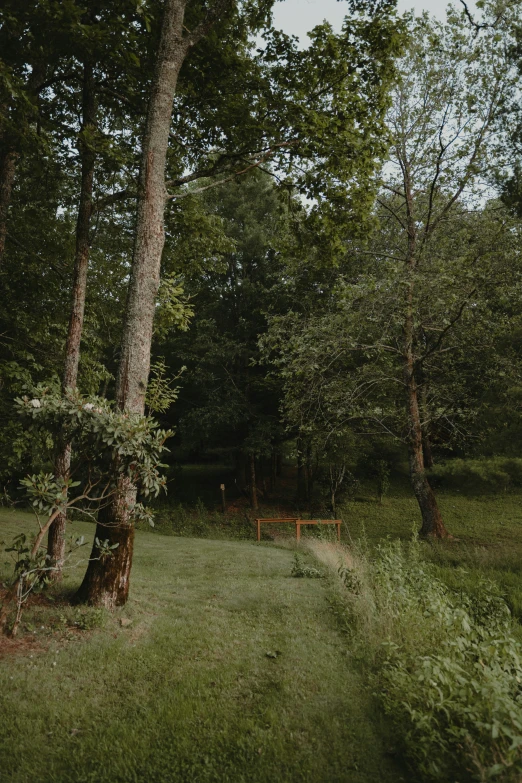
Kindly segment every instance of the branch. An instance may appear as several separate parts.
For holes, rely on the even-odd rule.
[[[184,39],[187,46],[189,48],[197,44],[202,38],[208,34],[216,22],[224,12],[226,12],[233,4],[233,0],[216,0],[213,7],[207,11],[205,19]],[[185,26],[185,30],[189,30]]]
[[[178,194],[168,194],[167,198],[171,200],[179,200],[189,196],[198,194],[231,181],[240,176],[255,168],[257,168],[271,158],[275,154],[276,150],[282,146],[288,146],[289,143],[284,143],[268,150],[259,160],[255,161],[243,169],[236,171],[229,176],[216,182],[213,182],[196,190],[191,190]]]
[[[475,38],[482,29],[490,28],[494,29],[503,16],[502,12],[498,14],[494,22],[490,23],[485,22],[483,23],[477,23],[474,19],[471,13],[465,0],[460,0],[461,3],[464,9],[464,12],[470,23],[475,30]]]
[[[446,335],[453,327],[461,317],[472,296],[476,293],[477,289],[473,289],[462,303],[455,316],[441,332],[433,347],[429,350],[417,360],[418,365],[422,363],[430,356],[437,352]]]
[[[395,211],[388,205],[384,202],[379,199],[377,199],[377,201],[381,206],[392,214],[394,218],[398,221],[402,228],[406,231],[406,226],[405,224]]]
[[[92,214],[99,212],[117,202],[125,200],[128,198],[136,198],[137,194],[127,188],[112,194],[108,194],[92,204]]]
[[[190,174],[175,179],[167,180],[165,184],[168,187],[176,187],[188,184],[200,178],[209,178],[216,175],[230,170],[233,165],[242,162],[247,162],[246,154],[238,153],[228,154],[222,153],[214,164],[210,167],[198,170]],[[295,140],[286,142],[280,142],[270,147],[249,153],[252,156],[259,156],[259,165],[272,156],[277,150],[297,145],[299,140]]]
[[[63,271],[56,267],[52,262],[47,259],[45,259],[36,252],[28,248],[24,245],[9,232],[7,232],[6,235],[9,241],[22,250],[35,258],[51,269],[63,279]]]

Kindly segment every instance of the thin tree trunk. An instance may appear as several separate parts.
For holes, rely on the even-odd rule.
[[[276,485],[277,479],[277,456],[275,451],[272,451],[271,455],[270,476],[270,487],[272,491],[274,490]]]
[[[434,464],[429,429],[429,417],[427,397],[427,388],[425,378],[421,375],[420,380],[422,385],[419,388],[419,400],[421,413],[423,422],[422,431],[422,442],[424,461],[424,465],[426,469],[432,468]]]
[[[1,141],[0,162],[0,269],[2,265],[7,234],[7,226],[8,212],[11,201],[12,190],[15,178],[17,161],[19,157],[19,153],[16,148],[18,146],[15,140],[10,141],[4,137]],[[32,69],[27,81],[27,91],[30,98],[36,102],[43,83],[45,79],[46,67],[42,62],[32,62]],[[7,110],[5,104],[2,109]]]
[[[313,484],[312,452],[312,447],[309,442],[306,447],[305,462],[305,497],[309,507],[309,511],[311,514],[311,508]]]
[[[406,265],[409,278],[406,290],[405,313],[403,332],[403,377],[406,395],[407,440],[409,455],[409,468],[411,484],[420,509],[422,520],[420,535],[444,538],[449,536],[442,519],[435,495],[426,476],[422,440],[422,431],[417,380],[414,351],[414,338],[415,334],[414,319],[414,281],[417,262],[416,253],[417,231],[414,213],[409,161],[404,157],[402,164],[406,202],[407,225],[408,239]]]
[[[251,506],[253,510],[258,510],[258,501],[257,492],[256,477],[255,456],[252,452],[249,459],[250,465],[250,488]]]
[[[160,276],[160,267],[164,241],[164,212],[166,200],[165,169],[173,102],[179,71],[190,47],[209,30],[209,24],[198,34],[198,30],[184,38],[183,25],[186,0],[166,0],[160,43],[152,86],[143,145],[137,208],[136,234],[120,361],[116,385],[116,396],[118,407],[131,413],[143,414],[150,366],[150,355],[154,315]],[[77,600],[110,608],[124,604],[128,597],[132,559],[134,532],[131,510],[136,498],[136,490],[125,479],[120,479],[115,498],[100,517],[96,531],[96,538],[117,544],[112,561],[99,559],[99,551],[95,542],[85,577],[77,594]],[[221,5],[217,4],[214,10],[217,15]]]
[[[430,485],[425,472],[422,438],[422,432],[418,400],[417,388],[413,372],[413,358],[411,354],[405,357],[404,377],[405,381],[407,401],[408,439],[410,478],[415,496],[419,505],[422,517],[421,535],[442,538],[448,537],[448,532],[445,527],[438,506],[435,495]]]
[[[434,465],[433,453],[432,450],[430,437],[428,430],[423,432],[422,440],[424,463],[424,465],[427,470],[431,469]]]
[[[11,199],[11,194],[15,176],[16,168],[17,153],[13,150],[8,149],[0,153],[0,267],[1,267],[3,259],[7,234],[7,224],[8,212]]]
[[[306,499],[305,477],[304,470],[304,464],[301,439],[297,438],[297,500],[302,501]]]
[[[81,189],[76,228],[76,243],[73,279],[71,311],[66,346],[62,388],[64,393],[69,389],[74,390],[77,385],[81,341],[84,317],[90,245],[89,238],[92,209],[93,182],[96,155],[91,145],[90,138],[96,122],[96,102],[94,76],[92,64],[84,63],[82,110],[83,118],[79,144],[81,159]],[[57,569],[50,572],[55,580],[61,579],[63,563],[65,555],[65,534],[67,518],[64,513],[59,515],[49,530],[47,554]],[[71,460],[71,444],[65,438],[58,445],[55,461],[55,476],[64,480],[68,480]]]

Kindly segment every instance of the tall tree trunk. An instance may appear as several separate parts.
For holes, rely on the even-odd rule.
[[[164,241],[164,212],[166,200],[165,169],[173,102],[179,71],[190,47],[198,40],[197,32],[183,37],[183,25],[186,0],[166,0],[161,36],[154,75],[143,143],[137,209],[136,234],[120,361],[116,384],[116,398],[119,409],[143,415],[150,364],[150,355],[155,307],[160,276],[160,267]],[[100,517],[96,530],[96,538],[118,544],[111,560],[101,559],[95,542],[84,579],[77,594],[77,600],[110,608],[124,604],[128,597],[134,537],[131,509],[136,497],[136,490],[125,479],[120,479],[115,498]],[[199,37],[209,29],[208,24]]]
[[[306,499],[305,475],[304,472],[304,463],[301,438],[297,438],[297,500],[302,501]]]
[[[420,532],[421,536],[434,536],[438,538],[445,538],[449,535],[444,525],[436,499],[425,472],[421,423],[418,400],[418,393],[413,371],[413,357],[411,353],[405,357],[404,378],[406,388],[407,408],[409,464],[411,482],[422,516],[422,524]]]
[[[407,250],[406,265],[409,278],[406,290],[405,313],[403,331],[403,378],[406,395],[407,440],[409,455],[409,468],[411,484],[420,509],[422,520],[420,535],[444,538],[449,536],[442,519],[435,495],[426,476],[422,440],[422,430],[417,379],[418,368],[415,363],[414,346],[415,328],[414,297],[415,275],[417,264],[416,252],[417,246],[417,229],[413,205],[413,191],[411,182],[409,161],[404,157],[402,164],[404,188],[406,200],[407,232]]]
[[[2,264],[7,234],[7,223],[8,211],[11,199],[11,194],[15,176],[16,168],[17,153],[11,149],[7,149],[0,152],[0,268]]]
[[[13,138],[9,139],[5,137],[0,139],[0,269],[2,265],[7,234],[7,224],[8,212],[11,201],[12,190],[15,178],[17,161],[20,155],[17,149],[19,143]],[[37,61],[32,63],[32,69],[27,81],[27,93],[30,100],[36,103],[45,78],[47,64]],[[8,111],[8,106],[2,105],[3,111]]]
[[[85,63],[83,77],[82,110],[82,125],[79,144],[81,159],[81,189],[76,228],[76,240],[71,309],[66,345],[64,371],[62,381],[62,390],[75,389],[77,385],[81,341],[84,317],[90,245],[89,238],[92,209],[93,184],[96,155],[90,138],[95,127],[96,119],[96,98],[93,68],[91,63]],[[65,534],[67,518],[65,513],[61,513],[49,529],[47,553],[56,570],[50,572],[54,579],[60,579],[65,555]],[[68,479],[71,459],[71,443],[62,438],[58,445],[55,461],[55,475],[59,478]]]
[[[250,466],[250,490],[251,506],[253,510],[258,511],[258,505],[257,488],[256,479],[255,454],[251,453],[249,458]]]
[[[427,398],[427,388],[426,381],[423,374],[420,376],[419,397],[420,409],[423,422],[422,429],[422,445],[423,449],[424,465],[426,469],[432,468],[434,464],[430,436],[428,403]]]
[[[413,280],[414,260],[410,260],[410,271],[411,275],[408,288],[406,313],[404,325],[403,364],[403,376],[406,394],[407,439],[409,455],[409,471],[413,490],[421,512],[422,520],[420,535],[444,538],[449,535],[444,525],[436,499],[425,472],[418,388],[415,373],[414,344]]]

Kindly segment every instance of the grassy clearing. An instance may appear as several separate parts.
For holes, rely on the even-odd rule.
[[[88,783],[132,783],[140,781],[212,781],[284,783],[296,781],[368,783],[406,780],[391,756],[381,721],[329,608],[327,579],[291,579],[293,553],[290,548],[236,541],[193,540],[138,532],[131,602],[113,617],[83,609],[83,625],[93,630],[76,631],[58,599],[78,583],[81,569],[72,570],[56,595],[56,605],[31,607],[25,615],[19,652],[10,651],[0,662],[0,780],[12,783]],[[30,524],[30,517],[18,512],[0,512],[0,538],[7,539]],[[74,530],[92,536],[92,526],[75,522]]]
[[[451,588],[471,594],[485,577],[497,583],[514,616],[522,621],[522,492],[516,491],[493,494],[470,494],[454,490],[437,492],[438,499],[448,530],[456,537],[453,541],[423,546],[424,557],[435,564],[438,578]],[[297,515],[302,511],[294,501],[295,489],[293,480],[289,481],[272,503],[265,502],[255,515],[246,504],[238,508],[235,503],[225,515],[218,510],[216,497],[207,507],[199,498],[205,487],[215,488],[220,468],[216,466],[192,466],[186,470],[185,502],[176,502],[159,510],[157,520],[158,532],[168,535],[188,535],[223,539],[253,540],[253,516]],[[354,499],[340,508],[340,515],[344,521],[342,537],[346,543],[365,541],[371,550],[384,539],[408,541],[421,522],[418,506],[407,481],[396,477],[390,492],[381,505],[377,499],[375,486],[370,482],[364,483]],[[262,532],[266,540],[285,532],[290,539],[294,530],[264,526]],[[312,528],[303,530],[302,535],[314,539],[318,534],[327,535],[327,531],[318,531]]]

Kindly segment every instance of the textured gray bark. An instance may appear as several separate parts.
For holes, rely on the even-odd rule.
[[[76,228],[76,241],[74,265],[71,308],[65,354],[65,359],[62,386],[63,391],[76,388],[80,356],[80,350],[84,317],[90,245],[89,239],[92,211],[93,183],[96,155],[89,141],[89,137],[94,129],[96,121],[96,95],[92,63],[84,63],[82,99],[82,125],[79,145],[81,160],[81,189]],[[65,534],[67,518],[64,512],[58,516],[49,530],[47,552],[56,569],[50,572],[54,580],[61,579],[65,550]],[[71,444],[64,439],[58,445],[55,461],[55,476],[66,480],[69,476],[71,457]]]
[[[218,14],[228,3],[217,3],[214,12],[198,30],[185,36],[183,24],[186,0],[166,0],[161,37],[152,87],[143,144],[138,196],[136,234],[120,361],[116,387],[116,398],[119,409],[143,415],[150,364],[150,355],[156,299],[159,285],[161,259],[164,243],[164,213],[167,195],[165,185],[165,169],[173,101],[180,69],[191,46],[205,34]],[[98,550],[94,545],[86,574],[77,595],[77,600],[110,608],[124,604],[128,598],[134,531],[129,511],[136,497],[135,489],[122,480],[114,500],[101,516],[97,527],[96,536],[118,545],[110,562],[98,559]]]

